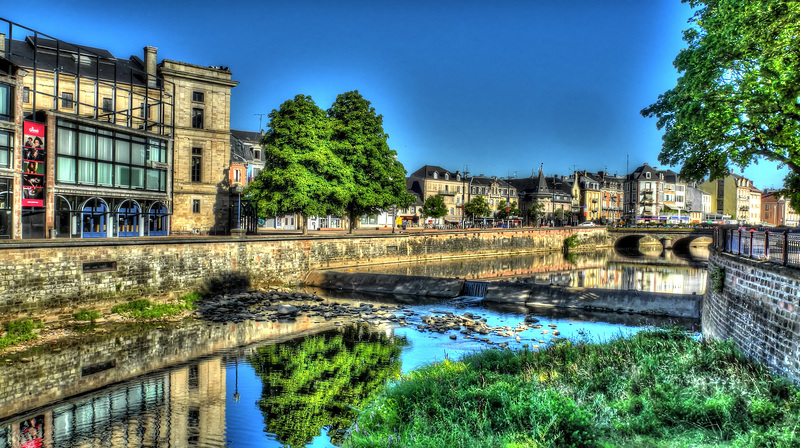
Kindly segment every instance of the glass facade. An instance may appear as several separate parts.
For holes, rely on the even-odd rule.
[[[0,178],[0,239],[7,239],[11,238],[12,228],[12,205],[13,201],[12,180],[7,178]]]
[[[167,144],[164,140],[141,137],[73,123],[60,119],[57,126],[56,161],[56,181],[61,183],[129,189],[139,189],[162,192],[166,192],[167,170],[160,168],[154,168],[152,162],[167,164]]]
[[[13,150],[13,135],[9,132],[4,131],[0,131],[0,168],[9,168],[11,165]]]

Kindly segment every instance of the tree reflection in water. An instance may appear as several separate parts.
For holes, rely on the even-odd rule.
[[[407,345],[406,339],[389,337],[383,332],[370,331],[368,326],[354,325],[336,331],[313,336],[285,344],[258,347],[257,354],[246,358],[263,382],[262,396],[258,403],[264,416],[267,432],[275,434],[277,440],[286,446],[304,446],[319,434],[320,428],[326,427],[333,442],[340,438],[337,430],[349,427],[353,420],[357,408],[390,379],[398,376],[401,372],[400,354],[403,346]]]

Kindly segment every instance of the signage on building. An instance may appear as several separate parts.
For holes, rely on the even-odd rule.
[[[23,188],[22,201],[21,205],[24,207],[44,207],[45,164],[46,160],[45,129],[44,124],[25,121],[23,123],[24,130],[23,135]]]

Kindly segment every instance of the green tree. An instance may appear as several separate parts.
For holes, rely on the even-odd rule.
[[[533,203],[528,211],[528,215],[532,222],[536,222],[545,215],[544,204],[540,203]]]
[[[495,216],[498,219],[504,220],[512,217],[519,216],[520,212],[518,208],[518,205],[516,201],[510,201],[509,211],[507,213],[504,204],[501,207],[496,213]]]
[[[657,117],[657,127],[665,131],[659,161],[669,165],[683,164],[680,173],[685,180],[700,181],[706,177],[713,179],[725,177],[735,167],[743,168],[762,159],[778,162],[790,168],[791,172],[784,180],[783,194],[789,198],[794,209],[800,212],[800,57],[800,3],[786,0],[683,0],[697,10],[683,36],[688,45],[676,57],[674,65],[681,74],[675,87],[661,95],[656,102],[640,112],[646,117]]]
[[[440,195],[436,195],[428,197],[424,202],[421,213],[423,217],[440,218],[447,216],[448,210],[444,201],[444,197]]]
[[[351,194],[344,207],[350,221],[350,234],[362,215],[375,215],[394,206],[405,208],[415,199],[406,190],[405,168],[397,159],[397,152],[389,148],[387,141],[389,137],[384,131],[382,125],[382,115],[378,115],[370,102],[363,98],[357,90],[338,95],[336,100],[328,111],[328,115],[332,120],[333,129],[331,138],[332,150],[352,172]]]
[[[256,203],[259,216],[273,217],[280,214],[293,213],[300,214],[304,234],[308,231],[303,218],[309,216],[321,216],[341,213],[350,200],[350,186],[352,182],[352,171],[330,150],[331,124],[324,111],[317,106],[310,96],[298,95],[293,99],[285,101],[278,110],[273,110],[269,115],[270,119],[269,128],[261,142],[264,149],[265,167],[243,192]]]
[[[473,222],[476,217],[488,217],[491,212],[489,205],[486,201],[484,197],[480,196],[476,196],[469,201],[465,204],[464,209],[465,213],[473,216]]]

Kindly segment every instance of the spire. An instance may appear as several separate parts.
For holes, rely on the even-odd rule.
[[[549,192],[546,181],[543,171],[543,163],[542,163],[539,169],[538,178],[538,184],[536,190],[537,193],[549,193]]]

